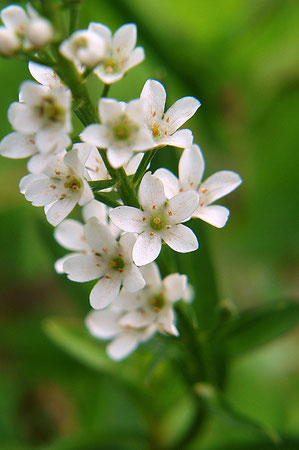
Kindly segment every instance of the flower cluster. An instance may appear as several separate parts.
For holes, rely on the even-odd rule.
[[[198,249],[197,237],[185,223],[192,218],[203,220],[219,228],[225,226],[229,213],[227,208],[212,203],[238,187],[242,179],[233,171],[220,171],[203,181],[204,158],[189,129],[179,129],[195,114],[201,103],[193,97],[180,98],[165,112],[166,92],[164,87],[159,81],[148,79],[141,91],[140,98],[125,102],[101,97],[98,103],[98,116],[86,117],[84,108],[89,100],[81,93],[88,74],[92,71],[104,83],[106,92],[109,85],[118,81],[131,69],[144,59],[144,50],[136,45],[137,33],[135,24],[124,25],[113,35],[105,25],[91,22],[87,30],[75,31],[70,37],[53,45],[59,60],[50,67],[30,62],[29,69],[35,81],[25,81],[21,86],[18,102],[12,103],[8,111],[8,119],[14,131],[1,140],[0,153],[9,158],[30,158],[27,165],[29,173],[20,180],[20,192],[35,206],[43,206],[48,221],[55,227],[54,238],[70,252],[54,264],[57,273],[65,273],[69,279],[78,282],[95,281],[89,297],[93,310],[87,317],[86,326],[97,339],[111,340],[106,349],[111,358],[118,360],[125,357],[157,332],[178,336],[174,307],[179,300],[191,301],[192,289],[185,274],[171,273],[162,279],[156,261],[164,243],[176,252],[187,253]],[[21,7],[12,6],[2,10],[1,17],[5,27],[0,28],[0,52],[5,55],[36,48],[35,62],[44,54],[38,50],[50,43],[54,30],[47,20],[39,17],[29,4],[27,15]],[[183,149],[178,168],[179,178],[165,168],[160,168],[153,173],[149,170],[151,159],[157,150],[166,146]],[[76,97],[75,108],[84,125],[79,138],[71,139],[72,125],[71,116],[72,96]],[[67,217],[77,204],[82,207],[83,223]],[[75,75],[71,80],[63,69],[63,62],[70,66],[71,61]],[[77,95],[83,95],[80,103]]]

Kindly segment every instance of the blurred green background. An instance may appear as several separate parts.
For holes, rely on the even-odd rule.
[[[138,97],[146,78],[159,79],[167,89],[169,106],[178,98],[193,94],[203,105],[187,126],[193,130],[195,142],[201,146],[206,158],[206,176],[223,168],[241,173],[243,185],[220,203],[231,208],[231,216],[226,227],[220,230],[204,225],[205,236],[209,241],[216,270],[221,298],[232,302],[240,308],[266,303],[275,299],[294,298],[298,293],[298,231],[299,65],[299,2],[292,0],[184,0],[149,0],[145,3],[138,0],[87,0],[82,7],[79,28],[86,28],[90,20],[104,23],[114,31],[125,22],[136,22],[138,27],[138,43],[145,47],[146,61],[110,89],[110,96],[125,101]],[[148,394],[147,404],[133,393],[130,385],[106,373],[92,356],[82,361],[66,352],[49,337],[60,340],[52,320],[58,318],[81,321],[88,310],[88,286],[72,283],[54,273],[53,262],[65,253],[52,239],[53,229],[47,224],[41,208],[33,208],[18,191],[18,182],[26,172],[26,162],[0,158],[0,246],[1,250],[0,357],[0,448],[7,450],[39,448],[53,450],[76,449],[155,449],[154,435],[161,433],[166,441],[179,435],[192,414],[193,405],[173,368],[165,367],[163,361],[156,361],[149,379],[139,374],[140,389],[145,383]],[[299,449],[299,354],[298,330],[234,362],[228,381],[228,397],[241,412],[295,440],[286,448]],[[260,449],[273,448],[255,443],[255,436],[216,417],[206,429],[200,445],[196,442],[189,448],[202,450],[244,448]],[[9,104],[17,99],[19,84],[30,77],[25,62],[1,59],[0,76],[1,102],[0,138],[11,131],[6,114]],[[146,367],[148,357],[141,349],[126,362],[116,365],[116,371],[128,371],[136,378],[136,367]],[[170,151],[159,155],[154,164],[176,169],[176,157]],[[88,85],[95,104],[101,92],[101,83],[94,77]]]

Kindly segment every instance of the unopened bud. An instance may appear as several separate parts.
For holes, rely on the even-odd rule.
[[[9,30],[4,27],[0,27],[0,54],[7,56],[13,55],[20,47],[21,43],[19,39],[14,33],[14,32]]]
[[[53,30],[51,25],[49,21],[43,18],[37,18],[32,20],[29,27],[27,32],[27,36],[26,36],[28,40],[30,45],[35,48],[45,47],[51,40],[53,36]]]

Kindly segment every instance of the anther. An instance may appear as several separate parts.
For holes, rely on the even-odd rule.
[[[149,235],[151,236],[154,236],[154,233],[152,232],[151,231]]]
[[[146,217],[144,217],[142,218],[143,222],[146,221]]]
[[[168,117],[167,116],[166,122],[169,123],[170,122],[170,118]]]
[[[105,277],[107,279],[111,279],[111,275],[110,274],[106,274]]]
[[[169,230],[171,227],[170,225],[167,225],[166,228],[167,229]]]
[[[171,210],[168,210],[169,217],[170,216],[174,215],[173,214]]]
[[[96,266],[99,267],[102,265],[99,263],[97,263]]]
[[[200,206],[202,207],[206,205],[205,204],[204,202],[200,202]]]
[[[154,211],[156,209],[156,205],[153,205],[152,208]]]
[[[56,189],[56,185],[52,184],[49,186],[53,189]]]

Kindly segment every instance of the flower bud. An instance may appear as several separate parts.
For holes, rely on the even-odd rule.
[[[17,36],[13,32],[9,30],[4,27],[0,27],[0,54],[7,56],[13,55],[20,47],[21,43]]]
[[[43,47],[47,45],[52,38],[53,34],[53,30],[51,25],[49,21],[43,18],[37,18],[32,20],[28,29],[27,36],[26,36],[29,42],[30,46],[37,48]]]
[[[72,61],[76,64],[82,64],[88,67],[94,67],[100,63],[105,56],[106,52],[106,45],[104,40],[99,36],[95,33],[87,30],[81,30],[74,33],[70,38],[63,42],[60,47],[60,51],[64,57]]]

